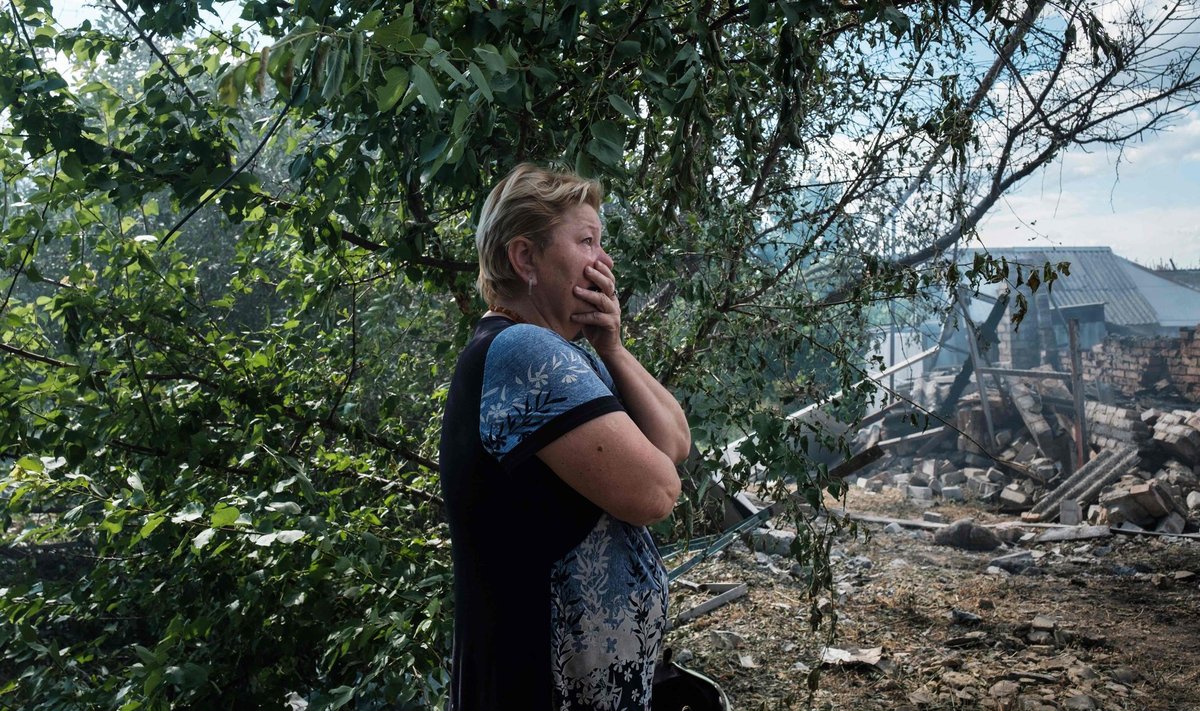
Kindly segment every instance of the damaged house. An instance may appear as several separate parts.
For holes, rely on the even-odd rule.
[[[910,498],[922,500],[975,498],[1033,522],[1082,523],[1174,533],[1200,528],[1200,370],[1200,291],[1163,277],[1101,247],[991,250],[992,255],[1025,265],[1070,262],[1070,274],[1026,296],[1029,309],[1019,327],[1013,328],[1010,301],[996,289],[965,299],[960,312],[968,325],[942,338],[934,364],[910,383],[911,400],[918,411],[929,411],[949,425],[916,431],[904,420],[914,409],[900,405],[881,412],[860,436],[860,446],[890,442],[881,459],[852,477],[860,486],[902,486]]]

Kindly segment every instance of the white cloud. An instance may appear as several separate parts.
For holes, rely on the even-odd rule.
[[[1065,193],[1060,200],[1042,200],[1027,196],[1018,196],[997,207],[978,231],[985,245],[994,247],[1021,246],[1109,246],[1119,255],[1146,264],[1155,264],[1173,259],[1178,267],[1200,267],[1200,206],[1181,205],[1169,208],[1146,207],[1115,212],[1110,209],[1095,209],[1089,200]]]

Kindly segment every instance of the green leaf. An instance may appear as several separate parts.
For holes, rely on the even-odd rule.
[[[147,648],[141,645],[134,644],[133,647],[135,652],[145,665],[149,667],[156,667],[161,665],[161,660],[151,651]]]
[[[431,64],[448,75],[455,82],[463,84],[464,86],[468,85],[467,79],[449,60],[446,52],[438,52],[431,57]]]
[[[172,522],[177,523],[184,523],[194,521],[200,518],[203,514],[203,506],[197,502],[191,502],[171,518]]]
[[[626,40],[618,42],[615,48],[615,54],[618,59],[623,59],[635,56],[642,52],[642,48],[641,43],[633,40]]]
[[[294,530],[284,530],[280,531],[275,534],[275,542],[286,544],[292,544],[302,539],[306,535],[304,531],[292,529]]]
[[[146,521],[143,525],[138,534],[140,538],[146,538],[165,521],[165,517],[159,513],[153,513],[148,516]]]
[[[347,57],[347,52],[341,43],[336,43],[330,50],[325,60],[325,69],[321,89],[321,96],[325,101],[329,101],[340,94],[342,80],[344,75]]]
[[[233,524],[240,515],[240,511],[234,507],[219,503],[215,507],[210,519],[211,526],[219,528]]]
[[[600,121],[592,124],[591,132],[595,139],[588,144],[588,151],[604,164],[615,167],[622,165],[624,150],[624,140],[623,133],[617,124],[607,121]]]
[[[217,531],[213,528],[207,528],[193,538],[191,544],[194,549],[201,550],[210,542]]]
[[[614,108],[627,117],[635,120],[640,118],[633,106],[628,103],[625,99],[615,94],[608,95],[608,101]]]
[[[479,89],[486,100],[490,102],[494,100],[494,96],[491,88],[481,68],[473,62],[468,62],[468,71],[471,79]]]
[[[411,78],[425,104],[432,111],[438,111],[441,107],[442,99],[435,82],[425,69],[420,64],[413,64],[411,72]]]
[[[473,50],[478,57],[483,61],[488,70],[495,74],[503,74],[507,72],[508,66],[503,56],[491,45],[486,44],[475,47]]]
[[[44,466],[40,458],[29,456],[20,458],[16,463],[16,466],[26,471],[40,473],[44,471]]]
[[[331,697],[328,708],[332,710],[340,708],[348,703],[353,699],[355,692],[355,688],[351,686],[341,686],[330,690]]]

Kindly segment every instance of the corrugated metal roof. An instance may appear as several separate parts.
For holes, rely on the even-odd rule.
[[[987,252],[996,258],[1003,257],[1011,262],[1040,267],[1046,263],[1070,262],[1069,276],[1060,276],[1054,283],[1050,298],[1054,307],[1071,306],[1103,302],[1105,306],[1105,320],[1111,323],[1131,327],[1156,325],[1160,319],[1154,308],[1122,265],[1123,259],[1117,256],[1107,247],[1065,247],[1061,248],[990,248]]]

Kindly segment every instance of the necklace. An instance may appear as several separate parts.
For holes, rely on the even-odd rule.
[[[523,323],[527,323],[527,321],[515,312],[502,306],[496,305],[489,305],[489,310],[502,315],[519,324]]]

